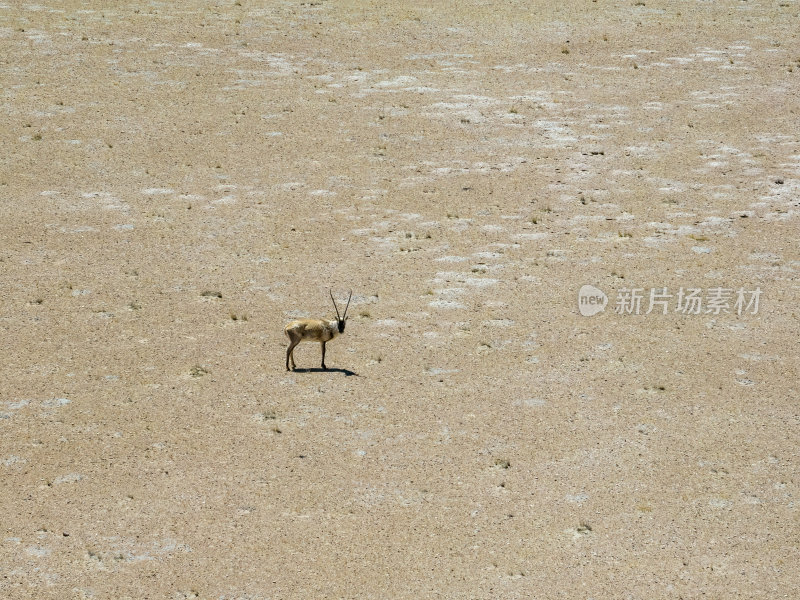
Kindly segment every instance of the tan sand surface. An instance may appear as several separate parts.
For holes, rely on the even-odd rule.
[[[329,1],[122,2],[0,0],[0,416],[0,597],[12,599],[120,598],[287,599],[772,599],[800,597],[800,415],[798,317],[800,293],[800,3],[756,1],[367,2]],[[293,318],[333,316],[329,288],[341,299],[354,290],[347,330],[327,347],[328,372],[319,371],[319,345],[299,345],[296,372],[286,373],[284,325]],[[604,312],[582,316],[577,293],[586,284],[608,296]],[[690,289],[702,301],[698,313],[684,310]],[[640,290],[640,307],[626,305],[627,290]]]

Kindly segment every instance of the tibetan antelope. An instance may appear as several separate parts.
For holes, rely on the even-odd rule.
[[[296,346],[302,341],[316,341],[321,343],[322,357],[321,369],[326,370],[325,359],[326,343],[344,332],[348,309],[352,293],[351,289],[344,314],[340,315],[331,291],[329,291],[337,316],[335,320],[311,319],[306,318],[292,321],[285,326],[285,332],[290,341],[287,351],[286,360],[286,370],[290,370],[290,359],[292,369],[296,369],[293,353]]]

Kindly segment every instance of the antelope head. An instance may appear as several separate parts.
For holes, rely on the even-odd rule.
[[[337,314],[337,319],[336,323],[340,334],[344,332],[347,315],[347,313],[352,295],[352,289],[350,291],[346,307],[342,316],[340,314],[331,290],[329,290],[330,296]]]

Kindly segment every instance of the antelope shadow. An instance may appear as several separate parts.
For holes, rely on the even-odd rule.
[[[340,368],[332,368],[322,369],[321,367],[303,368],[298,367],[291,372],[298,373],[341,373],[346,376],[361,376],[355,372],[348,369]]]

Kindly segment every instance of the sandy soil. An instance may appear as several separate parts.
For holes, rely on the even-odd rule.
[[[590,599],[795,598],[800,591],[798,325],[800,250],[800,5],[796,2],[336,2],[5,2],[0,5],[0,322],[4,351],[0,380],[0,596],[7,598],[482,598]],[[328,289],[354,292],[346,333],[328,345],[328,371],[285,372],[285,322],[301,316],[332,317]],[[579,313],[578,290],[590,284],[608,296],[606,310],[590,318]],[[701,289],[701,313],[677,310],[680,290]],[[319,367],[319,346],[306,343],[295,354],[300,367]],[[627,289],[642,289],[640,315],[622,310]],[[761,291],[758,307],[734,304],[739,291]],[[673,296],[649,313],[651,289]],[[716,287],[733,294],[708,313]]]

